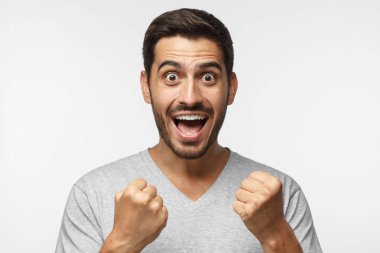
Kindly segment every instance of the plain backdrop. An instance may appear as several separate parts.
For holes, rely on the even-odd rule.
[[[220,135],[220,143],[243,155],[276,168],[292,176],[302,186],[311,207],[315,224],[324,252],[379,252],[380,198],[380,88],[380,2],[363,0],[275,1],[108,1],[0,0],[0,252],[54,252],[55,245],[66,200],[71,187],[80,176],[97,167],[153,146],[158,138],[150,106],[143,101],[139,86],[139,73],[143,66],[141,52],[143,36],[147,27],[153,18],[165,11],[183,7],[206,9],[222,20],[230,30],[235,46],[236,59],[234,69],[239,77],[239,87],[235,103],[229,107],[224,125]]]

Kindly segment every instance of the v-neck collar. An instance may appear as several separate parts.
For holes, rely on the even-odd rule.
[[[149,172],[155,176],[157,180],[163,184],[170,193],[173,198],[172,201],[177,201],[177,204],[181,203],[184,207],[193,209],[197,209],[205,203],[210,203],[217,195],[212,193],[217,192],[220,187],[223,187],[223,182],[226,175],[230,169],[230,164],[236,154],[230,150],[229,157],[223,169],[213,184],[209,187],[205,193],[201,195],[198,199],[194,201],[189,198],[176,187],[167,177],[156,164],[149,153],[148,149],[141,152],[141,156],[149,169]]]

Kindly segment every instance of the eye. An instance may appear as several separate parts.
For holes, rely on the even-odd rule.
[[[179,77],[177,73],[171,72],[167,73],[166,73],[164,77],[165,77],[166,82],[170,84],[174,84],[178,82],[179,81]]]
[[[204,73],[201,78],[202,81],[208,84],[212,84],[215,83],[216,79],[215,75],[211,73]]]

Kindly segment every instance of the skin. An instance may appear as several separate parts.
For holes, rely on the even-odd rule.
[[[233,204],[234,211],[239,215],[249,231],[258,239],[261,244],[262,248],[265,253],[277,252],[286,253],[292,253],[303,252],[292,229],[287,222],[283,214],[282,184],[280,180],[266,172],[257,171],[250,174],[248,178],[243,181],[240,188],[236,193],[236,200]]]
[[[137,179],[130,184],[122,191],[118,192],[115,196],[115,210],[113,230],[107,238],[100,252],[102,253],[107,252],[132,252],[130,253],[139,252],[147,245],[157,238],[161,231],[166,225],[168,217],[168,212],[166,208],[163,204],[163,200],[157,193],[157,189],[153,186],[147,184],[146,180],[142,179]]]
[[[226,164],[229,157],[229,151],[218,144],[217,137],[223,122],[227,107],[233,103],[238,84],[235,72],[228,81],[222,53],[216,43],[205,38],[189,39],[177,36],[160,39],[155,48],[155,57],[152,67],[149,81],[146,73],[142,70],[140,80],[142,93],[145,101],[152,105],[153,111],[160,137],[158,144],[149,150],[151,156],[157,165],[173,184],[190,199],[195,201],[207,191],[215,181]],[[276,178],[264,172],[255,172],[242,182],[241,187],[236,194],[236,200],[233,204],[233,208],[240,217],[248,229],[260,242],[264,252],[302,252],[298,242],[292,230],[286,221],[283,213],[282,190],[281,182]],[[133,182],[115,197],[115,215],[114,228],[104,243],[101,252],[139,252],[147,245],[156,239],[166,224],[168,217],[168,212],[154,186],[150,186],[143,178]],[[173,122],[173,117],[181,114],[199,114],[207,116],[208,120],[197,138],[185,138],[179,134]]]
[[[193,200],[198,199],[211,185],[217,178],[228,159],[229,152],[218,144],[217,135],[222,124],[227,106],[233,103],[237,88],[237,81],[235,73],[228,81],[222,54],[215,43],[207,39],[190,40],[180,37],[162,38],[157,44],[155,50],[155,59],[151,70],[150,81],[145,72],[141,72],[141,86],[144,100],[152,105],[156,120],[162,118],[156,123],[159,129],[163,129],[166,135],[160,134],[159,143],[149,151],[153,159],[166,176],[187,196]],[[172,122],[172,117],[178,113],[203,113],[209,117],[203,129],[202,139],[188,143],[180,139]],[[197,106],[204,109],[192,110],[182,110],[177,113],[176,108],[184,106],[189,109]],[[168,73],[176,76],[176,81],[167,81]],[[213,66],[204,68],[201,64],[216,63],[220,68]],[[162,67],[162,64],[169,61],[178,63],[179,67],[168,64]],[[213,75],[216,80],[206,82],[208,75]]]

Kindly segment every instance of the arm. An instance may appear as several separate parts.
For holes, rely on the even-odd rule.
[[[157,195],[157,190],[154,186],[148,185],[144,179],[138,179],[133,182],[123,191],[116,194],[115,199],[115,204],[114,225],[112,231],[105,241],[99,253],[137,253],[157,238],[162,230],[166,225],[168,215],[166,207],[163,205],[163,201],[161,197]]]
[[[167,211],[163,204],[162,198],[157,195],[157,189],[153,186],[148,186],[145,180],[140,179],[133,182],[124,190],[116,194],[115,199],[115,204],[114,225],[112,231],[103,243],[102,231],[99,226],[97,217],[86,193],[80,186],[74,185],[68,198],[63,217],[60,231],[56,247],[56,253],[73,252],[82,252],[93,253],[98,252],[105,253],[110,252],[115,253],[119,252],[128,253],[133,253],[140,252],[143,248],[157,237],[166,224],[167,218]]]
[[[276,231],[272,233],[266,238],[260,240],[261,246],[265,253],[274,253],[278,252],[285,253],[301,253],[303,252],[301,247],[292,229],[288,223],[285,220],[280,226],[276,228]]]

